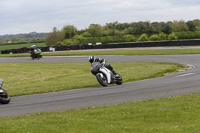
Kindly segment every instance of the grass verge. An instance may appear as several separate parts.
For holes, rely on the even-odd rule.
[[[43,56],[81,56],[98,55],[168,55],[185,54],[200,54],[200,49],[143,49],[139,50],[114,50],[96,51],[75,51],[57,52],[47,52],[43,53]],[[31,56],[27,53],[22,53],[24,54],[0,54],[0,57],[22,57]]]
[[[200,112],[199,108],[200,100],[200,93],[196,93],[194,94],[165,98],[140,101],[110,106],[92,107],[80,109],[64,111],[57,112],[43,113],[39,113],[28,115],[13,117],[7,117],[1,118],[0,125],[0,129],[1,133],[66,133],[146,133],[195,133],[199,132],[200,128]]]
[[[0,45],[0,52],[2,50],[15,49],[26,47],[31,47],[32,45],[36,45],[38,47],[42,47],[46,45],[43,43],[32,43],[30,44],[17,44],[9,45],[11,44],[7,45]]]
[[[32,94],[49,92],[81,88],[96,86],[100,86],[95,77],[91,74],[90,69],[90,63],[0,63],[0,69],[1,77],[4,81],[3,88],[7,90],[10,95],[13,96]],[[126,82],[141,80],[149,78],[153,78],[162,76],[168,73],[172,73],[184,68],[185,66],[179,64],[165,63],[146,63],[111,63],[117,72],[123,77],[123,81]]]

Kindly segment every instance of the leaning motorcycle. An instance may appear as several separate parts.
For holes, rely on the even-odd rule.
[[[105,87],[109,84],[113,84],[116,83],[117,85],[121,85],[123,82],[122,78],[119,74],[115,75],[108,69],[104,66],[105,65],[98,62],[93,62],[91,65],[91,73],[95,75],[97,79],[98,82],[104,87]]]
[[[39,53],[36,53],[32,51],[31,50],[30,55],[33,61],[35,58],[40,59],[41,57]]]
[[[3,104],[8,104],[10,101],[10,97],[8,93],[3,89],[2,90],[3,81],[4,80],[0,79],[0,103]]]

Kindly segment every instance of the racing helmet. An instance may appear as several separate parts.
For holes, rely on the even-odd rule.
[[[93,63],[95,59],[95,58],[92,54],[91,57],[90,55],[88,59],[90,63]]]
[[[32,45],[31,48],[35,48],[36,46],[37,45]]]

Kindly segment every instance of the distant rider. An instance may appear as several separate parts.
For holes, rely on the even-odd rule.
[[[105,67],[111,71],[112,71],[112,73],[116,76],[118,76],[118,74],[113,68],[110,64],[106,64],[106,60],[104,59],[94,57],[96,56],[91,55],[91,57],[90,55],[88,59],[91,64],[94,62],[99,62],[105,66]]]
[[[40,54],[39,55],[41,59],[42,57],[42,52],[38,47],[37,49],[36,45],[32,45],[30,51],[31,49],[30,53]]]

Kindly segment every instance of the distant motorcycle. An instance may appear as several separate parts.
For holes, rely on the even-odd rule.
[[[29,52],[32,59],[33,61],[36,57],[38,59],[42,58],[42,54],[40,53],[42,52],[38,47],[37,49],[35,45],[32,45]]]
[[[92,66],[91,70],[92,74],[94,74],[96,77],[98,82],[104,87],[105,87],[109,84],[113,84],[116,83],[117,85],[121,85],[123,82],[122,78],[119,74],[115,75],[108,69],[102,64],[98,62],[94,62],[90,65]]]
[[[30,55],[33,61],[35,58],[40,59],[40,55],[38,53],[30,52],[31,55]]]
[[[0,103],[3,104],[8,104],[10,101],[10,97],[8,93],[3,89],[2,90],[3,81],[4,80],[0,79]]]

